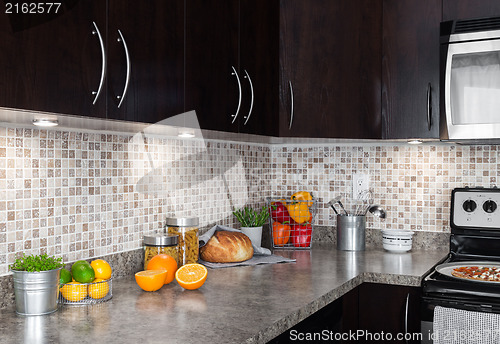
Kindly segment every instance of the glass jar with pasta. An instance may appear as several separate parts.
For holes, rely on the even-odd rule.
[[[159,254],[166,254],[170,256],[175,259],[177,263],[179,262],[178,247],[178,243],[179,239],[178,235],[172,235],[161,233],[150,235],[143,237],[144,248],[145,252],[144,257],[144,270],[147,270],[147,266],[150,260],[155,256]]]
[[[196,263],[198,260],[199,249],[198,228],[199,222],[198,218],[166,218],[166,222],[165,222],[168,234],[179,236],[179,245],[178,243],[179,252],[178,267],[190,263]]]

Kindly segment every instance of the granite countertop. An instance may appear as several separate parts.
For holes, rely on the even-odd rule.
[[[200,289],[193,291],[183,290],[175,281],[156,292],[144,292],[136,284],[133,276],[113,279],[113,299],[100,304],[83,306],[61,306],[58,311],[50,315],[25,317],[16,315],[14,306],[0,311],[0,343],[216,343],[265,343],[363,282],[372,282],[415,286],[419,286],[422,278],[435,264],[447,255],[448,249],[428,251],[417,251],[401,254],[389,253],[379,249],[355,252],[338,251],[331,245],[314,246],[312,250],[299,250],[295,251],[275,250],[276,254],[298,259],[295,263],[290,263],[218,269],[210,269],[206,283]]]

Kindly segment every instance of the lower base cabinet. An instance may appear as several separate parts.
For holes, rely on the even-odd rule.
[[[309,341],[329,343],[382,343],[386,342],[397,343],[420,343],[420,287],[415,287],[368,283],[364,283],[338,299],[331,303],[269,342],[275,344],[289,343],[303,341]]]

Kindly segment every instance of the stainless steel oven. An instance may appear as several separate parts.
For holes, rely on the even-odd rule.
[[[421,317],[422,343],[432,343],[433,335],[435,308],[439,306],[447,309],[472,311],[482,313],[493,313],[500,314],[500,282],[488,282],[464,279],[452,276],[447,269],[454,266],[481,265],[500,266],[500,188],[457,188],[452,191],[450,224],[451,228],[450,243],[450,252],[447,258],[435,267],[433,271],[422,280],[422,308]]]
[[[481,139],[485,143],[500,142],[500,18],[482,18],[482,19],[450,21],[441,23],[441,103],[441,139],[477,143]]]

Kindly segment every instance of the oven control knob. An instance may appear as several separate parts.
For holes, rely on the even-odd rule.
[[[483,207],[484,211],[488,213],[492,213],[497,209],[497,205],[494,201],[490,200],[484,202]]]
[[[469,199],[469,200],[464,201],[463,205],[463,209],[467,212],[473,212],[477,207],[477,205],[475,201]]]

